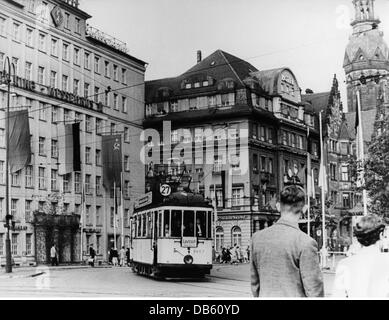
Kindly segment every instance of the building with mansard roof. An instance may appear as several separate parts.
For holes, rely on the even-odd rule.
[[[305,185],[308,145],[312,151],[313,166],[317,191],[319,159],[319,136],[317,116],[311,107],[302,101],[300,88],[293,71],[287,68],[280,68],[272,70],[259,70],[248,62],[221,50],[217,50],[203,60],[199,51],[197,62],[191,69],[176,77],[146,82],[146,113],[144,123],[146,130],[146,185],[150,188],[156,176],[162,176],[171,180],[178,179],[184,173],[192,178],[190,188],[210,199],[217,199],[216,251],[239,244],[243,249],[249,245],[252,234],[273,224],[279,217],[275,204],[280,190],[294,179]],[[312,133],[307,141],[308,126]]]
[[[31,164],[11,177],[11,213],[15,222],[15,229],[12,233],[12,255],[16,265],[44,263],[49,259],[49,249],[53,242],[57,244],[60,262],[79,262],[83,251],[83,259],[87,258],[89,245],[93,245],[98,255],[98,259],[105,260],[109,249],[113,246],[115,232],[118,247],[123,239],[129,245],[129,223],[133,200],[144,192],[144,167],[139,160],[141,145],[139,141],[144,113],[144,78],[146,63],[130,55],[124,43],[89,25],[90,15],[82,10],[77,0],[0,0],[0,72],[6,56],[16,65],[16,79],[12,84],[12,110],[29,108],[32,156]],[[116,233],[114,229],[114,201],[102,185],[102,134],[123,133],[123,162],[124,208],[123,219],[118,219]],[[64,150],[58,131],[61,124],[80,122],[81,155],[82,171],[63,176],[59,176],[58,153]],[[0,221],[0,262],[5,265],[5,250],[4,243],[6,230],[3,226],[5,217],[5,150],[4,123],[7,92],[0,88]],[[85,186],[86,212],[82,213],[82,191]],[[80,235],[80,218],[83,214],[82,249]],[[47,216],[47,208],[61,215]],[[120,231],[123,223],[124,237]]]

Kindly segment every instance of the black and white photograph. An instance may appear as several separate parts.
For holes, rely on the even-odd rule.
[[[211,315],[236,318],[242,310],[238,301],[291,300],[389,300],[389,46],[389,0],[0,0],[0,300],[74,300],[115,299],[161,301],[144,310],[144,317],[192,318]],[[190,309],[165,304],[179,299],[194,303]],[[227,303],[217,303],[212,299],[226,299]]]

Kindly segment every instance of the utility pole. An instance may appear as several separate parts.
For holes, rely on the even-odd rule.
[[[10,107],[11,85],[12,80],[11,74],[12,70],[15,73],[14,65],[10,61],[9,57],[6,57],[3,68],[7,86],[7,98],[6,121],[5,125],[6,135],[6,143],[5,147],[6,151],[5,167],[6,175],[6,223],[5,227],[7,228],[6,238],[5,242],[6,248],[6,267],[5,269],[6,273],[12,273],[12,258],[11,247],[10,232],[11,226],[10,222],[12,219],[12,215],[10,215],[10,211],[9,182],[9,140],[10,136],[9,131],[9,119]],[[8,69],[8,73],[6,73],[7,67]]]

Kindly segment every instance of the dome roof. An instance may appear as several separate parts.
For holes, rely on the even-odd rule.
[[[344,67],[345,67],[353,63],[366,61],[389,62],[389,49],[383,37],[383,33],[377,29],[364,32],[356,33],[351,36],[346,51],[344,63]]]

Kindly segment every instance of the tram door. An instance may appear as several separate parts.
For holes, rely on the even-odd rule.
[[[153,253],[153,265],[156,265],[157,263],[157,252],[158,248],[157,243],[159,229],[158,226],[158,220],[159,222],[158,215],[158,211],[154,211],[153,214],[153,220],[152,235],[151,233],[152,239],[152,243],[153,249],[152,247]]]

